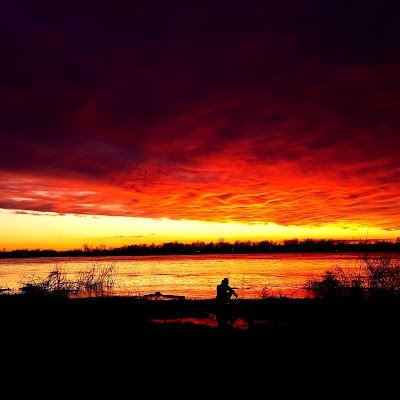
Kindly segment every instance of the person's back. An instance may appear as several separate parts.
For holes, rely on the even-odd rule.
[[[217,284],[217,292],[216,299],[220,301],[225,302],[229,301],[232,296],[238,297],[235,291],[229,286],[229,282],[228,278],[224,278],[218,286]]]
[[[229,301],[232,296],[239,297],[236,293],[229,285],[228,278],[224,278],[218,286],[217,284],[217,291],[216,298],[217,304],[216,315],[218,322],[218,326],[221,328],[230,326],[233,324],[232,320],[232,316],[229,307]]]
[[[226,302],[228,299],[226,285],[225,286],[222,282],[221,284],[217,285],[217,290],[216,299],[220,302]]]

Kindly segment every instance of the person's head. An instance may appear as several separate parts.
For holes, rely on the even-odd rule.
[[[221,282],[222,284],[227,285],[228,285],[229,281],[228,278],[224,278]]]

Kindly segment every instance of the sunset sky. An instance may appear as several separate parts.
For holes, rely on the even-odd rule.
[[[115,1],[74,0],[16,1],[1,2],[0,25],[1,60],[0,65],[0,249],[74,249],[86,244],[112,247],[133,244],[206,241],[312,239],[391,239],[400,238],[400,30],[399,15],[389,1],[261,0],[202,1],[172,0]]]

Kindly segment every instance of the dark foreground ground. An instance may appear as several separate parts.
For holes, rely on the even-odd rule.
[[[232,311],[236,318],[233,328],[227,332],[221,331],[217,328],[215,318],[215,306],[213,300],[156,300],[138,299],[134,297],[104,297],[77,299],[60,298],[55,296],[41,296],[5,295],[0,297],[0,305],[3,335],[14,338],[23,333],[25,341],[35,337],[65,337],[78,344],[87,337],[91,337],[106,341],[118,340],[119,344],[133,342],[168,343],[175,341],[180,344],[182,339],[219,344],[218,342],[237,344],[249,342],[268,346],[271,340],[281,344],[306,338],[310,343],[314,339],[330,341],[341,341],[373,340],[397,338],[400,331],[400,301],[396,299],[364,300],[338,299],[306,299],[272,298],[256,300],[235,300],[231,302]]]
[[[313,393],[323,397],[343,394],[355,396],[366,395],[376,386],[380,396],[397,384],[400,336],[400,301],[392,299],[374,301],[341,299],[331,300],[274,298],[255,300],[233,300],[232,307],[237,319],[232,330],[224,332],[216,327],[214,316],[214,300],[146,300],[127,297],[106,297],[79,299],[71,299],[48,296],[39,297],[0,295],[2,378],[4,394],[8,384],[12,383],[12,394],[50,394],[57,397],[109,396],[113,398],[134,397],[140,392],[150,395],[175,396],[207,396],[217,391],[221,396],[227,389],[235,396],[253,397],[278,393],[280,397]]]

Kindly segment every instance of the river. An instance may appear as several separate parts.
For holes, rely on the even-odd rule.
[[[346,270],[354,270],[360,266],[360,253],[286,253],[285,254],[205,255],[153,256],[120,256],[41,258],[10,258],[0,259],[0,288],[6,288],[18,293],[19,288],[30,282],[38,283],[42,281],[55,269],[65,272],[65,278],[74,282],[79,274],[91,271],[99,275],[105,270],[112,271],[113,288],[108,294],[116,295],[141,296],[157,292],[177,296],[183,296],[187,299],[210,299],[215,297],[216,287],[224,277],[228,277],[230,285],[236,288],[239,298],[248,299],[258,299],[264,296],[285,296],[293,298],[300,298],[312,296],[303,289],[307,280],[321,277],[326,271],[340,267]],[[390,253],[391,258],[400,259],[400,253]],[[379,257],[382,253],[371,253],[369,257]]]

